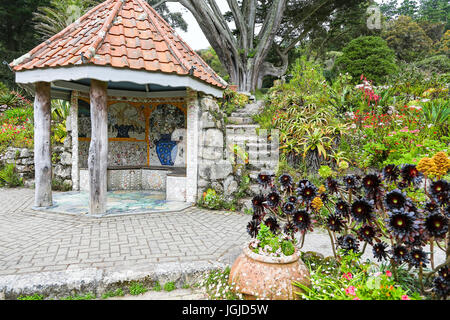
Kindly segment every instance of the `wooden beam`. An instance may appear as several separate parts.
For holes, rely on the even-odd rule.
[[[35,173],[35,207],[47,207],[52,206],[52,192],[51,188],[52,182],[51,142],[51,108],[50,83],[44,82],[36,82],[35,87],[34,118],[34,151]]]
[[[91,120],[91,125],[92,129],[88,160],[88,164],[90,189],[90,214],[97,215],[106,213],[107,192],[107,167],[108,145],[107,107],[107,83],[92,79],[90,92]]]

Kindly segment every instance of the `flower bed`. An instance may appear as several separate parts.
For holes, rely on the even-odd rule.
[[[299,249],[303,247],[306,233],[318,228],[326,230],[329,236],[336,266],[328,279],[309,263],[313,289],[299,285],[305,298],[322,298],[397,299],[408,297],[419,298],[445,299],[449,292],[449,224],[450,212],[449,199],[450,187],[446,175],[450,168],[450,159],[443,151],[421,161],[419,166],[407,164],[399,166],[392,164],[386,166],[382,171],[369,173],[362,177],[330,170],[320,170],[324,176],[320,188],[305,178],[297,182],[288,174],[280,175],[276,182],[273,174],[259,173],[258,180],[265,191],[253,198],[253,216],[247,227],[248,232],[254,239],[250,247],[261,255],[288,256],[282,249],[282,244],[290,242]],[[375,260],[383,266],[362,263],[359,258],[370,246]],[[433,262],[436,250],[445,251],[446,262],[438,266]],[[390,272],[381,277],[376,276],[384,267]],[[407,281],[414,282],[415,286],[406,285]]]

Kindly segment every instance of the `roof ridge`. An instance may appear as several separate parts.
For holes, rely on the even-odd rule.
[[[209,66],[199,54],[188,45],[186,41],[185,41],[180,37],[179,37],[177,32],[172,27],[168,22],[163,19],[159,19],[166,25],[166,27],[170,29],[174,35],[178,38],[178,40],[185,50],[189,52],[192,52],[199,61],[203,66],[204,67],[210,71],[218,78],[219,82],[225,83],[225,81]],[[149,7],[154,11],[156,12],[156,10],[150,6],[149,2],[144,1],[145,5]],[[171,43],[170,40],[169,43]]]
[[[104,22],[103,25],[99,31],[95,36],[93,40],[92,44],[86,51],[81,53],[80,60],[84,57],[89,60],[93,58],[100,47],[106,36],[113,24],[114,20],[127,0],[112,0],[116,3],[111,13]]]
[[[167,37],[164,32],[162,32],[160,27],[150,17],[149,10],[152,15],[165,23],[167,23],[164,19],[160,18],[159,14],[145,1],[139,0],[134,0],[132,1],[137,1],[142,8],[146,11],[148,18],[148,19],[154,26],[157,31],[160,35],[165,41],[168,47],[168,48],[173,55],[179,62],[181,66],[186,72],[187,73],[189,73],[189,67],[190,63],[189,63],[182,57],[181,57],[179,52],[177,48],[174,48],[171,42]],[[167,25],[171,30],[171,31],[175,32],[168,24]]]

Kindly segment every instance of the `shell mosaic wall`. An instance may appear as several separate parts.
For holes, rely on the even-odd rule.
[[[177,149],[182,148],[181,141],[172,141],[172,132],[186,128],[185,106],[179,102],[172,104],[168,102],[158,102],[144,103],[122,101],[118,102],[108,102],[108,134],[109,140],[108,149],[108,166],[159,166],[163,165],[185,167],[184,161],[174,161],[178,154]],[[89,103],[83,100],[79,100],[79,164],[81,168],[87,168],[91,130],[90,110]]]

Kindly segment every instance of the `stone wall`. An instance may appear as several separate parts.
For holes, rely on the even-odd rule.
[[[11,163],[15,164],[18,175],[22,178],[25,187],[34,187],[34,176],[35,172],[34,163],[34,153],[33,149],[9,147],[4,153],[0,155],[0,163],[3,165]],[[52,146],[53,180],[55,183],[61,187],[63,186],[67,189],[71,189],[72,185],[71,172],[71,149],[70,136],[65,142],[63,146]]]

